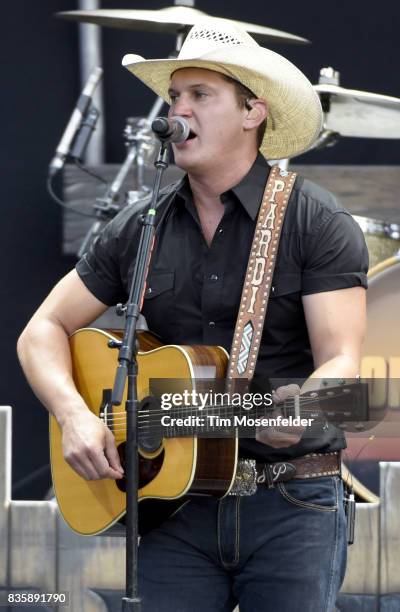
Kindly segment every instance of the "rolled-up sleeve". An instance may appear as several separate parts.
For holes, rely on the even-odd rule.
[[[92,294],[103,303],[110,306],[120,301],[124,301],[125,295],[121,279],[118,255],[118,240],[114,233],[113,223],[111,221],[102,231],[92,244],[88,252],[80,259],[76,265],[76,270],[82,281]]]
[[[312,234],[307,239],[305,263],[302,275],[302,295],[360,286],[368,288],[367,276],[369,261],[367,248],[363,234],[359,226],[350,214],[344,210],[325,211],[323,215],[315,220]]]

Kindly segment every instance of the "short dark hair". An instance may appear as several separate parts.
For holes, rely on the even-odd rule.
[[[244,85],[238,81],[222,73],[219,73],[222,78],[227,82],[231,83],[234,87],[235,92],[237,101],[240,108],[246,108],[250,110],[249,100],[253,99],[257,99],[257,96],[248,88]],[[263,119],[265,120],[258,126],[257,131],[257,143],[259,149],[264,139],[265,132],[267,125],[267,119]]]

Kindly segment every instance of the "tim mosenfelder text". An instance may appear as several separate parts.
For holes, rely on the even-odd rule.
[[[225,417],[217,415],[208,415],[204,416],[190,415],[183,417],[173,417],[169,415],[163,415],[161,418],[161,425],[165,427],[214,427],[228,428],[233,427],[259,427],[263,428],[270,427],[306,427],[311,426],[314,420],[313,418],[302,418],[299,416],[291,417],[284,417],[280,415],[273,417],[252,417],[248,415],[234,415],[231,417]]]

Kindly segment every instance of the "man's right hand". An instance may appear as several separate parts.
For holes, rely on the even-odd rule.
[[[123,473],[113,435],[103,422],[88,409],[76,388],[73,378],[69,338],[77,329],[85,327],[107,310],[108,306],[96,298],[89,290],[80,278],[75,270],[71,270],[54,288],[33,316],[18,340],[18,355],[28,381],[38,398],[54,417],[61,427],[64,458],[71,467],[82,477],[89,480],[107,478],[122,479]]]
[[[116,446],[114,436],[108,427],[94,414],[87,410],[67,416],[62,424],[62,440],[64,457],[68,464],[81,476],[87,480],[93,480],[109,478],[114,479],[119,479],[123,477],[124,473]]]

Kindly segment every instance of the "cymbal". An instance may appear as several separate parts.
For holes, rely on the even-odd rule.
[[[330,130],[344,136],[350,137],[396,139],[400,137],[400,99],[395,97],[343,88],[337,85],[328,83],[323,83],[314,86],[321,99],[325,119],[324,126],[325,130]]]
[[[102,9],[89,11],[79,10],[56,13],[56,16],[65,19],[115,28],[161,32],[177,34],[184,29],[206,20],[218,18],[196,9],[182,6],[174,6],[156,10],[112,10]],[[234,23],[251,34],[260,41],[271,43],[309,44],[310,40],[285,32],[267,27],[240,21],[223,19]]]

